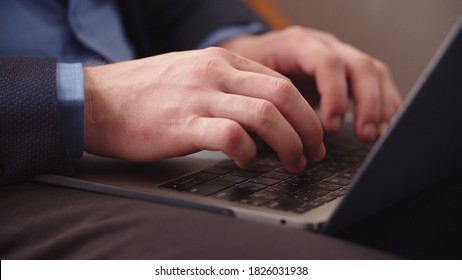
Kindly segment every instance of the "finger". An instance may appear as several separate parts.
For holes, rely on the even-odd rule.
[[[349,79],[353,97],[355,104],[355,127],[356,133],[361,140],[366,141],[373,141],[378,137],[379,125],[382,114],[382,95],[378,72],[374,60],[370,57],[348,45],[340,44],[337,48],[339,53],[344,59]]]
[[[331,48],[329,43],[323,42],[324,39],[313,38],[309,30],[301,29],[296,28],[294,31],[299,39],[294,47],[291,48],[291,56],[284,61],[286,69],[295,69],[298,74],[314,76],[317,88],[320,95],[320,107],[322,124],[327,131],[336,132],[341,128],[348,105],[347,77],[344,63],[341,57]]]
[[[331,51],[325,48],[318,50],[318,57],[309,64],[314,63],[315,67],[314,74],[318,90],[321,98],[320,108],[322,121],[326,130],[332,132],[338,132],[342,127],[344,116],[347,110],[348,104],[347,76],[344,64],[338,55]],[[303,68],[308,70],[310,66],[302,61],[301,64]]]
[[[380,78],[381,93],[382,101],[382,114],[379,126],[379,134],[381,135],[385,132],[387,128],[389,123],[393,116],[399,108],[401,103],[401,97],[391,75],[391,73],[387,66],[381,61],[376,61],[376,66],[378,70]]]
[[[239,95],[251,97],[261,100],[269,101],[285,120],[295,131],[302,142],[304,153],[307,158],[314,161],[320,161],[324,156],[322,142],[323,134],[322,127],[317,116],[311,107],[290,81],[285,79],[270,77],[256,73],[246,72],[241,71],[229,76],[228,82],[225,85],[224,91],[233,93]],[[278,136],[283,138],[284,134]]]
[[[286,168],[290,171],[295,173],[302,171],[306,164],[306,160],[303,151],[303,145],[300,138],[297,133],[272,103],[267,100],[231,94],[224,94],[224,96],[216,96],[212,102],[215,105],[211,107],[211,113],[213,117],[230,119],[238,123],[247,130],[254,132],[259,136],[276,152]]]
[[[194,119],[190,127],[189,132],[186,136],[188,142],[193,144],[197,150],[208,150],[221,151],[235,161],[238,166],[243,167],[249,166],[253,163],[256,156],[257,149],[253,140],[243,127],[233,120],[220,118],[211,118],[201,117]]]
[[[377,139],[380,121],[382,116],[382,98],[381,87],[375,63],[375,60],[349,45],[343,43],[334,36],[327,33],[309,29],[307,32],[312,36],[318,39],[318,44],[324,43],[326,51],[324,55],[334,57],[337,55],[337,59],[343,64],[346,70],[345,77],[349,78],[353,98],[355,102],[355,127],[356,133],[361,140],[370,141]],[[317,67],[316,69],[329,68],[323,67]],[[316,46],[315,42],[310,44]],[[344,100],[342,96],[340,100]],[[341,103],[347,105],[347,103]]]
[[[331,47],[339,42],[336,37],[324,32],[317,31],[312,29],[295,27],[287,30],[286,35],[289,36],[288,41],[292,43],[289,57],[285,56],[283,62],[279,62],[292,72],[295,71],[299,74],[314,76],[317,88],[320,95],[320,107],[322,124],[327,131],[335,132],[340,130],[343,122],[343,119],[348,107],[348,91],[346,70],[343,58]]]

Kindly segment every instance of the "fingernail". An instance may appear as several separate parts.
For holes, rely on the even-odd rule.
[[[364,125],[362,131],[365,136],[371,140],[374,140],[376,138],[377,134],[377,130],[375,125],[371,123],[367,123],[369,124]]]

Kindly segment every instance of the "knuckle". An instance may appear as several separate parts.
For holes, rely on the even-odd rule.
[[[286,34],[289,34],[291,36],[295,36],[304,35],[306,33],[306,29],[303,27],[299,25],[293,25],[291,26],[286,28],[285,30]]]
[[[361,54],[357,59],[357,63],[359,67],[365,69],[369,71],[374,71],[376,66],[375,60],[369,55],[367,54]]]
[[[219,63],[212,57],[206,57],[196,62],[194,69],[195,73],[200,76],[215,76],[218,74],[219,70]]]
[[[310,38],[309,33],[306,28],[305,28],[301,26],[296,25],[288,27],[282,31],[283,36],[280,38],[285,41],[289,44],[296,46],[302,45],[302,44],[306,43],[307,38]]]
[[[375,63],[376,67],[380,73],[384,74],[388,76],[391,75],[391,71],[388,65],[385,63],[379,60],[375,60]]]
[[[286,34],[290,37],[297,38],[303,38],[312,37],[323,42],[324,43],[335,43],[340,42],[340,39],[332,33],[320,30],[313,29],[298,25],[294,25],[285,29]]]
[[[271,100],[272,100],[274,105],[278,108],[285,108],[291,105],[296,98],[295,98],[293,94],[296,90],[296,89],[292,82],[289,80],[282,78],[275,78],[274,80],[273,91],[268,92],[271,96]]]
[[[225,56],[229,54],[229,51],[223,48],[219,47],[209,47],[205,49],[202,51],[209,55],[214,56]]]
[[[216,47],[211,47],[200,51],[200,55],[195,59],[197,59],[194,65],[194,72],[197,76],[202,77],[212,77],[219,78],[223,73],[223,71],[226,65],[227,58],[230,53],[226,50],[222,48]]]
[[[324,62],[327,67],[331,68],[335,68],[339,67],[343,65],[343,61],[340,56],[340,55],[332,51],[326,51],[324,54]]]
[[[293,84],[289,80],[282,78],[274,78],[274,88],[276,93],[286,93],[290,92],[293,88]]]
[[[266,127],[271,126],[272,123],[274,123],[275,117],[277,110],[275,106],[270,102],[266,100],[260,99],[254,103],[254,107],[255,117],[258,123]]]
[[[375,60],[375,68],[376,68],[379,75],[382,79],[392,79],[392,75],[391,70],[387,64],[379,60]]]
[[[338,42],[341,40],[338,37],[331,33],[325,32],[324,31],[324,35],[326,39],[326,40],[334,42]]]
[[[243,136],[243,131],[239,124],[232,122],[228,122],[228,123],[222,126],[221,133],[221,140],[225,147],[231,148],[236,147],[240,143]]]
[[[319,30],[317,31],[320,37],[326,42],[335,43],[333,42],[338,42],[340,41],[338,37],[331,33],[324,31]]]

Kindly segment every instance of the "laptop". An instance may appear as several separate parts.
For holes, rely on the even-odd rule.
[[[327,157],[320,164],[309,164],[304,172],[292,175],[284,169],[276,156],[263,149],[255,166],[242,170],[220,152],[203,151],[192,155],[149,163],[135,163],[87,155],[75,162],[76,172],[73,177],[50,175],[37,176],[34,180],[80,189],[212,212],[229,216],[294,228],[315,230],[326,233],[333,233],[421,192],[434,187],[445,187],[462,174],[462,16],[456,24],[407,97],[403,105],[392,121],[386,133],[373,145],[358,143],[348,126],[339,135],[326,135]]]

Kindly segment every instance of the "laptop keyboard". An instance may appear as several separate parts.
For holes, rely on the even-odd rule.
[[[310,210],[344,195],[348,190],[353,178],[371,146],[361,143],[355,139],[349,129],[338,135],[326,135],[324,142],[327,150],[326,157],[321,163],[309,163],[303,172],[296,174],[289,173],[283,166],[275,154],[267,154],[259,157],[255,165],[251,167],[243,169],[234,164],[231,160],[220,162],[210,167],[163,184],[159,187],[166,188],[182,192],[261,207],[266,207],[276,210],[298,213],[304,213]]]

